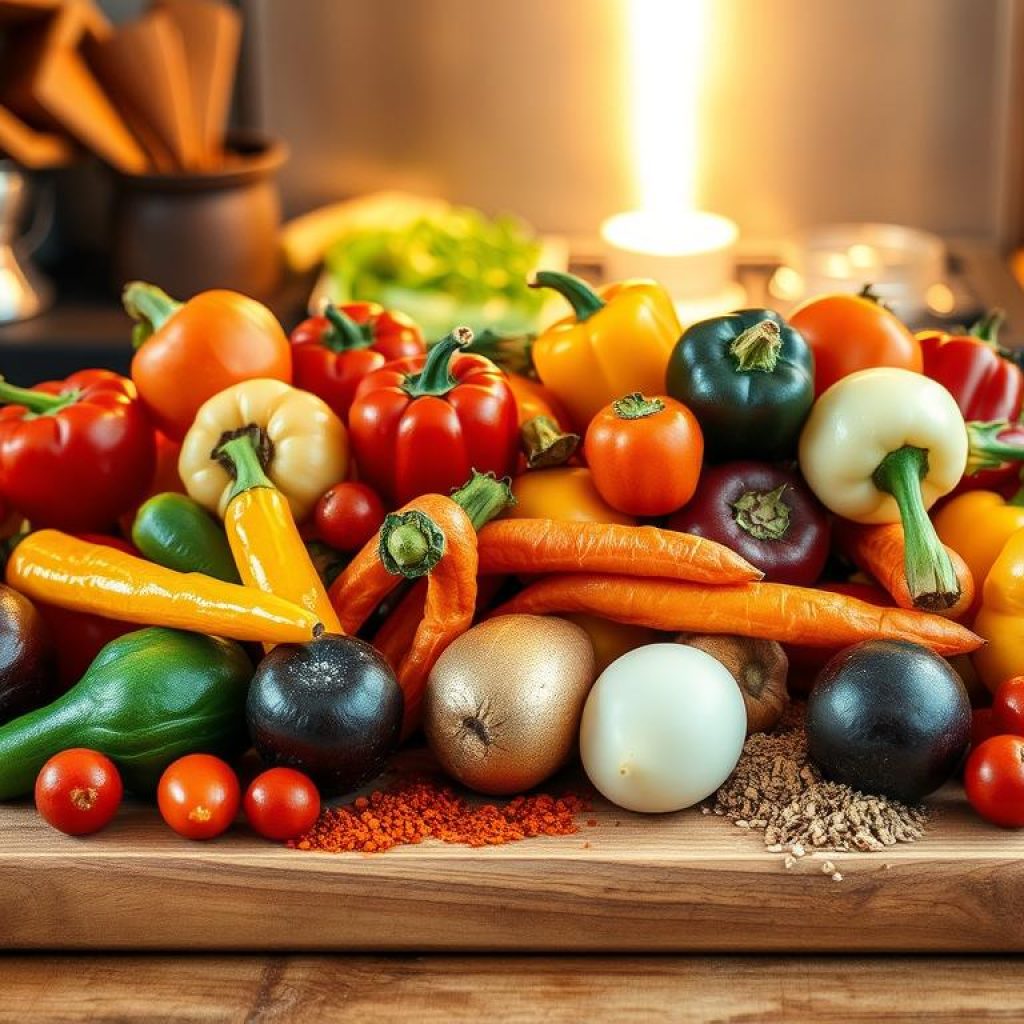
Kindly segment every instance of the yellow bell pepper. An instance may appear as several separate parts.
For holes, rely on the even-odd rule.
[[[974,665],[986,686],[993,692],[1007,679],[1024,673],[1024,528],[1013,533],[1002,549],[985,580],[982,605],[973,629],[988,642],[973,654]]]
[[[534,518],[583,522],[635,525],[635,519],[612,508],[601,497],[593,483],[590,470],[580,467],[559,467],[526,472],[512,480],[512,493],[516,502],[503,515],[507,518]]]
[[[1009,502],[996,492],[977,490],[959,495],[948,501],[934,516],[934,526],[940,540],[959,554],[967,565],[978,588],[976,609],[982,599],[982,586],[1006,542],[1015,531],[1024,528],[1024,506]]]
[[[536,339],[531,353],[540,380],[566,404],[578,430],[582,433],[594,415],[608,403],[628,393],[663,394],[667,364],[682,329],[670,297],[658,283],[646,280],[631,280],[595,290],[574,275],[543,270],[537,274],[532,286],[555,289],[573,305],[573,315],[555,323]]]
[[[201,406],[183,442],[178,464],[179,474],[191,498],[223,518],[235,486],[229,470],[213,455],[228,440],[257,428],[259,454],[263,471],[286,498],[297,523],[309,517],[319,497],[329,488],[345,478],[350,464],[347,430],[336,414],[319,397],[276,380],[255,379],[238,383],[218,393]]]

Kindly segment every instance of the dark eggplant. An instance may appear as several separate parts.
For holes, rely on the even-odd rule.
[[[56,656],[49,629],[33,604],[26,598],[9,587],[0,584],[0,723],[6,722],[26,712],[50,703],[58,693]]]
[[[404,708],[403,694],[389,665],[374,647],[353,637],[326,634],[302,645],[278,645],[263,659],[252,682],[247,700],[247,721],[253,744],[264,763],[294,767],[313,778],[326,796],[350,792],[379,774],[398,743]]]
[[[808,698],[806,724],[809,755],[825,776],[869,794],[883,794],[913,805],[938,788],[958,770],[970,742],[971,718],[970,702],[963,683],[946,661],[922,646],[908,642],[879,640],[860,643],[837,653],[822,670]]]
[[[751,461],[737,461],[705,468],[693,498],[667,521],[668,528],[707,538],[726,545],[765,573],[765,581],[811,586],[819,579],[828,557],[830,538],[830,522],[825,511],[798,474],[781,466]]]

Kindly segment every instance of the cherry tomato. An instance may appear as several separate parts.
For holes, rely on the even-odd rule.
[[[204,754],[191,754],[177,760],[166,769],[158,785],[158,806],[164,821],[175,831],[187,838],[200,840],[212,838],[224,832],[236,818],[240,802],[240,788],[237,776],[228,764],[215,756]]]
[[[1024,676],[1017,676],[1003,682],[998,688],[993,700],[992,712],[997,732],[1017,736],[1024,737]]]
[[[314,520],[320,538],[329,545],[343,552],[357,552],[373,537],[384,521],[385,509],[380,498],[374,490],[367,484],[349,481],[337,484],[328,490],[317,503],[314,514]]]
[[[115,816],[123,797],[123,785],[117,768],[109,758],[98,752],[83,748],[74,748],[59,753],[46,762],[38,775],[35,786],[35,802],[40,815],[53,827],[69,835],[84,835],[94,833],[105,827]]]
[[[667,396],[648,397],[638,394],[631,394],[612,402],[597,413],[587,428],[584,451],[594,484],[604,500],[615,509],[631,515],[646,516],[666,515],[678,509],[692,497],[697,486],[704,450],[703,436],[697,420],[685,405]]]
[[[268,770],[256,777],[247,789],[244,800],[244,811],[251,827],[264,838],[283,841],[294,838],[308,831],[317,821],[320,811],[320,797],[316,785],[303,773],[287,767],[277,767]]]
[[[813,351],[815,366],[815,396],[819,395],[838,380],[857,371],[874,367],[896,367],[922,373],[923,357],[920,344],[911,331],[887,308],[872,298],[854,294],[836,294],[808,300],[789,316],[790,325],[798,330]]]
[[[980,816],[997,825],[1012,828],[1024,827],[1024,738],[1006,735],[999,735],[986,740],[970,754],[965,768],[964,783],[966,794],[972,806]]]

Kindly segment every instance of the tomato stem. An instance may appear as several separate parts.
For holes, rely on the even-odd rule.
[[[551,288],[564,297],[571,305],[577,322],[584,322],[604,308],[605,302],[587,283],[577,276],[568,273],[555,271],[538,271],[530,284],[530,288]]]
[[[1002,309],[994,308],[976,322],[969,331],[969,336],[976,338],[999,350],[998,339],[999,332],[1005,322],[1006,316]]]
[[[905,570],[909,591],[916,606],[934,611],[952,607],[960,597],[961,589],[949,555],[939,539],[925,507],[921,490],[921,481],[928,474],[928,454],[926,450],[915,446],[906,445],[885,456],[874,472],[872,479],[878,490],[891,494],[898,506],[905,536]]]
[[[381,561],[387,571],[393,575],[400,575],[408,579],[416,579],[429,573],[436,565],[444,554],[446,543],[445,535],[430,518],[416,509],[403,513],[390,513],[385,519],[381,528],[378,550]]]
[[[645,418],[656,414],[664,410],[665,406],[664,401],[657,397],[649,398],[638,392],[634,392],[613,402],[613,411],[617,418],[629,420]]]
[[[523,423],[520,429],[520,444],[530,469],[551,467],[561,465],[568,461],[576,451],[580,441],[580,435],[573,433],[565,433],[551,417],[544,415],[539,415]]]

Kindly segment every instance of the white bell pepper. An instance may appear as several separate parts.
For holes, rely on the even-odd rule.
[[[920,374],[898,368],[874,368],[857,372],[838,381],[817,400],[803,429],[799,447],[800,468],[806,480],[821,502],[836,514],[859,523],[876,524],[902,522],[904,528],[906,578],[916,605],[934,610],[953,606],[961,592],[952,564],[929,519],[927,509],[956,486],[964,473],[968,456],[968,437],[965,422],[953,397],[942,385]]]

